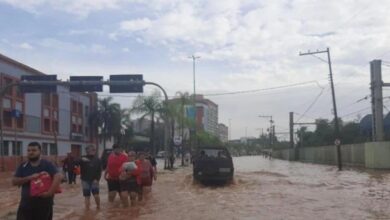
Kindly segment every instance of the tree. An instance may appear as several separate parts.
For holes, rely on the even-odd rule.
[[[197,134],[197,142],[199,146],[222,146],[222,142],[219,139],[219,138],[207,132],[203,131],[198,131]]]
[[[131,123],[130,116],[131,111],[128,109],[120,109],[119,114],[115,115],[115,117],[119,117],[114,120],[114,121],[119,124],[116,125],[114,131],[115,138],[116,142],[123,146],[127,146],[131,140],[133,136],[133,131]]]
[[[156,154],[155,149],[155,118],[165,113],[166,113],[166,111],[163,107],[160,94],[158,91],[154,91],[150,96],[138,96],[134,102],[133,105],[132,112],[139,114],[142,114],[141,119],[142,120],[146,117],[150,117],[151,122],[150,129],[150,144],[151,152],[154,156]]]
[[[99,99],[98,102],[98,106],[97,111],[94,112],[91,116],[91,120],[95,120],[97,122],[92,122],[97,124],[101,131],[99,134],[100,140],[103,140],[103,145],[105,150],[106,148],[106,142],[108,138],[112,138],[117,130],[119,125],[120,125],[120,105],[116,103],[112,103],[113,98],[111,97],[106,97],[108,98]]]
[[[175,93],[178,97],[170,108],[172,113],[172,118],[176,121],[179,126],[180,134],[182,139],[182,143],[181,160],[182,166],[184,166],[184,147],[186,138],[185,135],[184,129],[193,126],[194,120],[190,119],[186,116],[186,105],[188,105],[192,103],[188,92],[181,92],[179,91]],[[174,123],[171,124],[174,125]]]

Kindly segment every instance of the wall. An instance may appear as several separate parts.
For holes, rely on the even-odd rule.
[[[290,160],[294,160],[296,153],[299,161],[312,163],[325,164],[336,165],[337,163],[336,146],[320,146],[318,147],[310,147],[298,148],[297,154],[293,149],[273,150],[273,157],[281,159]],[[361,144],[343,145],[341,147],[342,161],[343,165],[352,166],[365,166],[366,160],[365,152],[367,147],[365,143]],[[390,147],[389,149],[389,156],[390,154]]]

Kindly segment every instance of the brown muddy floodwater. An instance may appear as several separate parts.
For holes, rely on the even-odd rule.
[[[225,186],[205,186],[193,182],[190,167],[178,169],[174,171],[161,171],[155,184],[143,203],[131,208],[125,209],[121,208],[118,201],[110,206],[107,202],[107,188],[105,182],[101,182],[102,209],[98,212],[94,207],[89,211],[85,211],[83,207],[83,199],[79,185],[71,187],[63,185],[65,192],[55,197],[55,219],[84,219],[88,220],[97,219],[108,219],[112,220],[127,219],[179,220],[184,219],[317,219],[390,219],[390,171],[369,171],[349,170],[338,172],[336,167],[266,159],[258,156],[234,158],[234,163],[236,171],[234,182]],[[0,189],[0,203],[2,219],[16,219],[14,214],[20,193],[17,188],[9,185],[9,175],[1,174]]]

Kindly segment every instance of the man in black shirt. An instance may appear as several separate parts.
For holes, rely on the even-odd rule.
[[[99,182],[101,178],[102,166],[101,160],[97,157],[96,153],[96,149],[94,145],[89,145],[86,149],[87,155],[82,157],[77,163],[80,165],[80,169],[83,194],[85,198],[85,208],[89,210],[90,204],[90,199],[91,193],[94,197],[97,209],[100,209]]]
[[[20,165],[17,169],[12,180],[12,184],[18,186],[22,186],[20,204],[17,213],[17,220],[51,220],[53,216],[53,207],[54,193],[58,188],[63,177],[52,163],[46,160],[40,158],[41,152],[41,145],[35,141],[28,144],[27,155],[28,161]],[[30,195],[30,181],[38,178],[43,173],[47,173],[53,178],[52,184],[48,191],[34,197]]]

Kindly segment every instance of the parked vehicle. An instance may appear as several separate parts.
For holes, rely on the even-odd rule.
[[[166,154],[166,152],[164,151],[160,151],[156,154],[156,158],[164,158]]]
[[[217,147],[200,147],[195,153],[193,163],[193,176],[195,180],[203,182],[206,181],[221,181],[225,182],[230,181],[233,179],[234,172],[234,168],[232,158],[228,150],[224,147],[220,147],[216,146]]]

